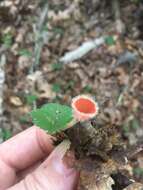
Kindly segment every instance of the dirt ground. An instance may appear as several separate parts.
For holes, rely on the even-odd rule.
[[[92,125],[96,128],[97,136],[91,139],[100,139],[100,143],[96,146],[96,151],[91,151],[91,142],[87,147],[86,154],[78,161],[77,166],[81,171],[81,181],[79,189],[92,190],[103,190],[142,189],[143,177],[143,89],[143,5],[141,0],[121,0],[116,4],[114,0],[62,0],[53,0],[48,2],[39,0],[33,1],[21,0],[6,0],[0,2],[0,50],[1,62],[5,59],[5,65],[3,69],[5,76],[5,80],[1,88],[3,92],[2,101],[3,101],[2,112],[0,121],[1,133],[0,137],[2,141],[15,134],[29,127],[32,123],[27,119],[26,114],[32,110],[34,106],[39,107],[48,102],[59,102],[65,104],[70,104],[72,97],[81,94],[89,94],[93,96],[99,104],[99,113],[96,119],[92,121]],[[86,42],[109,34],[108,42],[94,49],[86,54],[81,58],[65,64],[59,61],[62,56],[67,52],[74,50]],[[47,16],[42,22],[42,19],[46,6],[48,11]],[[79,147],[84,145],[75,140],[74,143],[79,143]],[[112,36],[117,36],[115,42]],[[87,176],[92,176],[87,181]],[[72,131],[71,137],[76,131]]]

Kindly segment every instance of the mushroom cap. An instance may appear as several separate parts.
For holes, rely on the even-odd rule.
[[[96,116],[98,112],[99,108],[98,107],[97,101],[96,103],[95,101],[91,96],[85,95],[79,95],[72,99],[72,103],[71,105],[73,109],[73,114],[76,120],[81,121],[85,121],[90,119]]]

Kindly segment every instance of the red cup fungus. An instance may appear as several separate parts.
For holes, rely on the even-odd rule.
[[[85,121],[90,119],[96,116],[98,112],[98,105],[94,100],[92,97],[85,95],[80,95],[78,96],[74,98],[73,97],[72,103],[71,105],[73,109],[73,113],[74,117],[77,121]]]

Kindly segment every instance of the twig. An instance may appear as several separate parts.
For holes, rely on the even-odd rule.
[[[30,74],[32,74],[33,75],[36,71],[39,65],[41,53],[43,46],[45,42],[45,40],[47,37],[47,32],[43,29],[46,22],[46,20],[48,16],[48,1],[44,1],[43,4],[43,10],[41,10],[41,14],[38,22],[36,26],[36,23],[33,28],[35,35],[35,44],[33,56],[33,63],[30,70]],[[36,101],[33,101],[33,109],[36,109],[37,106]],[[31,91],[35,91],[34,87],[34,85],[32,90],[31,88]]]
[[[3,98],[4,94],[3,96],[4,91],[5,75],[4,67],[5,67],[6,62],[6,58],[4,54],[2,54],[0,58],[0,143],[4,142],[3,141],[3,136],[2,138],[3,134],[2,136],[3,132],[3,123],[5,119],[3,113],[4,109],[3,108]]]
[[[43,46],[45,42],[45,40],[47,36],[47,32],[44,31],[43,28],[45,24],[46,20],[48,16],[48,3],[46,2],[43,7],[44,7],[42,11],[41,10],[41,14],[37,25],[38,26],[34,25],[35,41],[34,56],[33,54],[34,58],[33,64],[30,70],[30,73],[32,73],[36,70],[38,66],[40,61],[40,57]]]
[[[112,7],[115,19],[116,25],[116,29],[119,34],[123,34],[125,31],[125,26],[122,20],[121,19],[120,4],[119,0],[114,0],[110,1],[112,2]]]
[[[79,59],[85,55],[90,51],[93,49],[97,48],[105,43],[105,38],[107,37],[99,37],[101,38],[97,38],[92,41],[90,41],[84,42],[81,46],[74,50],[65,54],[61,59],[60,57],[60,62],[65,63],[65,64],[68,63],[72,62]]]
[[[120,94],[118,98],[116,106],[120,106],[121,105],[124,98],[125,91],[126,93],[129,89],[129,87],[130,86],[126,85],[123,90]]]
[[[0,57],[0,119],[2,117],[3,113],[3,93],[4,89],[5,75],[4,67],[6,62],[6,58],[4,54]]]

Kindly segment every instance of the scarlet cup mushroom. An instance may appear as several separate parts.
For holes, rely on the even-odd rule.
[[[86,121],[96,116],[98,112],[98,105],[92,97],[87,95],[80,95],[73,98],[72,103],[71,105],[73,109],[73,113],[74,119],[76,119],[78,121]]]

